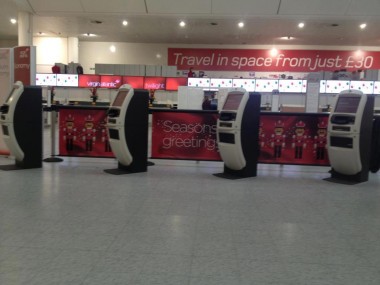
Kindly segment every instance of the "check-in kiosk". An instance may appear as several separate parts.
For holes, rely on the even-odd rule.
[[[106,170],[104,171],[111,174],[118,174],[142,172],[147,171],[148,126],[149,91],[145,90],[135,90],[129,85],[122,85],[119,90],[108,111],[107,126],[108,135],[111,148],[118,161],[118,168]]]
[[[357,90],[348,90],[340,92],[336,97],[335,103],[333,106],[333,112],[329,115],[328,134],[328,154],[332,168],[331,173],[331,177],[325,180],[346,184],[354,184],[366,181],[368,180],[370,160],[373,120],[374,98],[372,95],[367,95]]]
[[[0,169],[5,170],[25,169],[32,168],[38,168],[42,167],[42,151],[43,147],[42,130],[42,91],[41,87],[35,86],[30,86],[24,87],[22,82],[18,81],[14,85],[5,103],[0,107],[1,117],[0,121],[5,143],[9,150],[11,155],[15,158],[15,164],[1,166]]]
[[[224,172],[220,174],[216,174],[216,176],[233,179],[248,177],[252,177],[257,175],[257,163],[259,152],[259,145],[258,140],[260,113],[261,94],[257,93],[249,93],[243,89],[231,91],[227,94],[226,99],[218,118],[217,123],[217,141],[220,154],[224,164]]]

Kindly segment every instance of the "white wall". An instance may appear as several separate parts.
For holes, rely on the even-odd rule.
[[[167,48],[170,46],[163,44],[142,44],[120,43],[94,42],[79,42],[79,61],[82,65],[84,69],[84,73],[90,74],[94,72],[95,63],[116,64],[130,64],[153,65],[167,65]],[[115,46],[116,50],[114,53],[110,51],[111,44]]]
[[[51,73],[51,67],[56,63],[63,63],[67,64],[68,62],[67,44],[68,44],[67,38],[53,37],[35,37],[33,40],[33,45],[37,47],[37,73]]]

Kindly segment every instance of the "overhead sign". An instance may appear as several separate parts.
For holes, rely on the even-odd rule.
[[[380,69],[380,52],[368,51],[347,51],[325,50],[278,50],[277,55],[271,55],[271,51],[266,49],[208,49],[186,48],[168,48],[168,65],[176,65],[178,70],[186,70],[192,67],[196,70],[249,71],[277,71],[300,72],[323,71],[332,71],[344,69],[348,70],[371,69]]]

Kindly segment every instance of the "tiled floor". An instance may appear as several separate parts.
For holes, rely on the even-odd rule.
[[[117,166],[114,159],[65,158],[63,163],[44,163],[42,169],[11,171],[0,171],[0,285],[50,285],[54,284],[77,285],[105,285],[122,284],[145,285],[155,284],[176,285],[247,285],[380,285],[380,174],[371,174],[368,182],[353,186],[339,185],[321,180],[329,176],[328,168],[269,165],[259,165],[258,177],[238,180],[225,180],[211,175],[222,171],[222,162],[204,162],[155,160],[156,165],[149,168],[147,173],[113,176],[102,171]],[[10,164],[12,160],[2,157],[0,164]]]

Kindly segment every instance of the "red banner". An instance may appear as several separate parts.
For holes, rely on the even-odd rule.
[[[105,126],[106,122],[106,110],[76,109],[60,109],[59,114],[59,154],[63,156],[74,156],[97,157],[114,157],[109,144],[107,133]]]
[[[165,77],[145,77],[144,80],[144,89],[163,90],[165,90],[165,84],[166,82]]]
[[[259,162],[262,163],[294,164],[313,165],[329,165],[326,146],[328,115],[270,115],[260,114],[259,145],[260,149]]]
[[[22,46],[20,47],[15,47],[14,50],[14,81],[19,81],[23,82],[24,85],[30,85],[31,83],[31,47],[29,46]]]
[[[259,163],[314,165],[328,166],[329,162],[326,147],[327,129],[328,115],[271,115],[262,113],[260,117],[259,144],[260,152],[259,159]],[[216,140],[216,128],[217,114],[204,113],[174,112],[154,112],[152,124],[152,158],[173,159],[206,160],[221,160],[217,147]]]
[[[175,65],[180,70],[186,70],[192,67],[196,70],[203,70],[244,71],[278,71],[301,72],[330,71],[345,69],[349,71],[363,69],[380,69],[380,52],[368,51],[346,51],[324,50],[278,50],[275,56],[271,54],[271,50],[235,49],[208,49],[186,48],[168,48],[168,65]]]
[[[95,87],[99,87],[101,83],[100,76],[101,75],[96,75],[80,74],[79,77],[79,83],[78,87],[91,88]]]
[[[170,158],[177,159],[200,160],[221,160],[217,150],[216,139],[216,126],[217,114],[178,112],[154,112],[152,124],[152,158]]]
[[[127,84],[131,85],[132,88],[137,89],[144,89],[144,77],[142,76],[124,76],[122,77],[123,81],[123,84]]]
[[[186,77],[167,77],[166,80],[166,90],[171,91],[177,91],[179,86],[187,86],[188,80],[187,82],[188,78]]]

